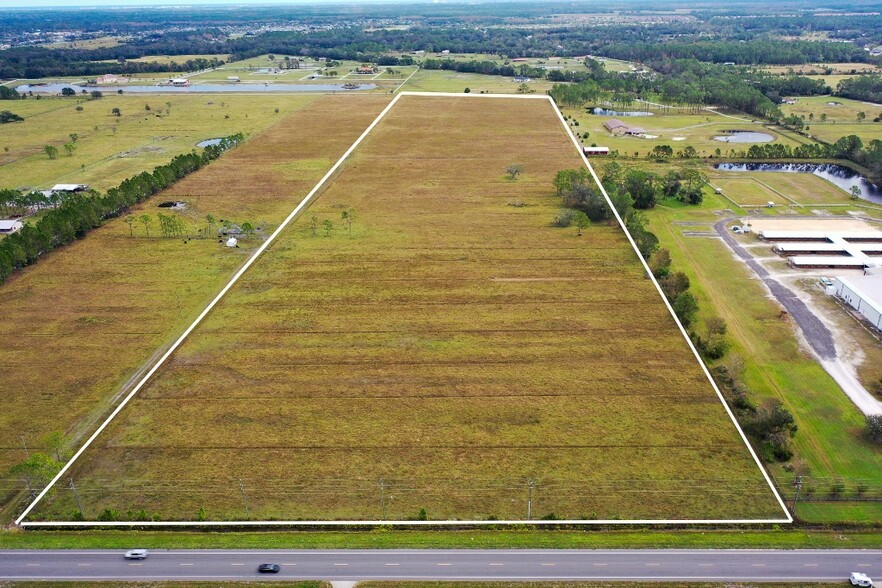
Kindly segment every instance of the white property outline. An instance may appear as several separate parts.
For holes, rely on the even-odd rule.
[[[14,522],[21,527],[82,527],[101,526],[105,527],[266,526],[346,526],[381,525],[412,526],[431,525],[438,526],[543,524],[616,525],[728,524],[756,524],[793,523],[793,518],[709,372],[701,357],[638,248],[592,166],[553,99],[546,95],[478,94],[404,91],[398,93],[269,237],[252,255],[194,321],[157,361],[138,383]],[[720,400],[786,517],[776,519],[618,520],[492,520],[404,521],[378,520],[318,521],[54,521],[23,522],[26,517],[64,475],[74,463],[192,332],[275,239],[303,210],[358,146],[403,96],[547,100],[570,138],[645,270],[709,382]]]

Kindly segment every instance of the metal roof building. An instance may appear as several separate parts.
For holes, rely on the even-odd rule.
[[[836,295],[859,312],[877,329],[882,329],[882,275],[839,277],[835,280]]]

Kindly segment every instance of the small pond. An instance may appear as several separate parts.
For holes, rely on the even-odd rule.
[[[620,117],[637,117],[654,116],[654,113],[646,111],[619,111],[598,107],[592,109],[592,114],[598,115]]]
[[[725,171],[746,172],[744,171],[757,172],[810,173],[820,177],[834,184],[845,192],[850,194],[852,186],[857,186],[861,191],[861,198],[870,201],[882,204],[882,190],[870,182],[863,176],[848,167],[832,164],[796,163],[722,163],[714,166],[718,170]]]
[[[196,144],[197,147],[202,147],[202,148],[214,145],[219,145],[223,140],[223,138],[211,138],[213,139],[208,139],[201,141]]]
[[[717,136],[713,137],[714,140],[723,142],[734,143],[763,143],[773,141],[774,137],[767,133],[751,131],[732,130],[734,131],[725,131],[726,135]]]
[[[74,84],[58,83],[35,85],[20,85],[15,88],[20,93],[32,92],[46,94],[60,94],[63,88],[69,87],[79,94],[84,90],[88,92],[97,90],[107,94],[114,93],[120,89],[125,93],[143,94],[156,93],[264,93],[354,91],[370,90],[376,88],[376,84],[361,84],[356,88],[345,88],[343,84],[302,84],[284,83],[262,84],[200,84],[184,87],[177,87],[160,85],[146,86],[137,85],[112,87],[104,86],[82,86]]]

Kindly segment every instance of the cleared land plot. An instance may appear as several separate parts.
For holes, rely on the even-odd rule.
[[[723,189],[724,194],[740,205],[761,205],[771,201],[777,204],[791,204],[795,202],[801,204],[847,204],[852,201],[846,192],[824,179],[809,173],[745,172],[720,172],[713,170],[712,184]]]
[[[402,89],[411,91],[452,92],[462,92],[468,87],[472,93],[516,93],[520,84],[511,77],[503,76],[496,76],[440,70],[418,70]],[[538,93],[543,93],[552,87],[552,83],[545,80],[534,80],[528,83],[528,87]]]
[[[425,508],[432,519],[525,518],[532,480],[532,515],[579,518],[753,518],[782,516],[774,497],[618,226],[595,225],[581,238],[550,223],[559,205],[550,184],[557,170],[582,164],[548,102],[404,97],[373,132],[305,216],[282,235],[71,469],[88,519],[107,509],[144,510],[163,519],[193,519],[201,506],[210,519],[407,519]],[[67,518],[74,507],[69,490],[58,490],[37,508],[36,518]],[[348,207],[359,213],[351,237],[342,229],[314,236],[309,219],[338,221]],[[512,183],[502,172],[512,162],[522,163],[527,173]]]
[[[872,123],[872,119],[882,114],[882,105],[868,103],[835,96],[816,96],[812,97],[800,97],[794,105],[781,104],[781,111],[787,115],[794,114],[805,117],[806,123],[809,127],[809,133],[831,143],[844,136],[855,134],[859,136],[866,142],[872,139],[882,139],[882,123]],[[857,122],[857,116],[859,112],[864,112],[866,116],[865,122]],[[826,114],[826,121],[821,121],[821,114]]]
[[[134,213],[154,216],[151,238],[147,238],[140,223],[134,227],[134,237],[120,218],[90,233],[85,239],[53,253],[0,287],[0,328],[16,336],[5,339],[0,357],[5,370],[16,375],[0,382],[3,409],[0,414],[0,503],[24,486],[20,477],[10,478],[7,470],[27,457],[23,444],[31,451],[48,451],[43,438],[57,430],[70,440],[93,428],[113,398],[157,349],[171,342],[193,319],[258,244],[258,239],[242,240],[239,249],[226,249],[214,239],[156,239],[158,203],[172,198],[188,202],[187,224],[204,228],[206,213],[221,219],[264,221],[271,227],[278,224],[389,101],[383,97],[323,97],[283,120],[270,130],[141,205]]]

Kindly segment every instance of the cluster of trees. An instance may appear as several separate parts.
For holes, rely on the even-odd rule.
[[[744,383],[742,377],[744,367],[742,358],[733,355],[729,359],[714,366],[711,370],[712,375],[746,434],[750,439],[760,458],[767,462],[786,461],[792,457],[791,441],[798,429],[793,416],[777,399],[767,400],[759,406],[753,401],[751,391]]]
[[[59,192],[53,192],[45,195],[42,191],[23,192],[13,189],[2,189],[0,192],[0,209],[5,217],[16,216],[21,216],[31,209],[42,209],[51,207],[56,208],[68,198],[69,193]]]
[[[175,156],[169,163],[125,180],[117,187],[109,189],[103,197],[94,191],[86,194],[81,193],[70,196],[58,207],[50,211],[34,224],[27,224],[18,232],[8,236],[0,244],[0,284],[15,270],[37,262],[39,258],[55,248],[84,237],[90,230],[100,225],[106,220],[120,215],[133,205],[168,187],[184,176],[197,170],[240,142],[244,137],[241,133],[225,138],[220,144],[207,147],[200,153],[192,153]]]
[[[20,99],[24,97],[16,90],[7,86],[0,85],[0,100],[11,100]]]
[[[422,61],[421,68],[435,70],[445,70],[469,73],[475,73],[487,75],[514,76],[524,76],[534,78],[542,78],[545,74],[545,70],[524,64],[515,66],[508,64],[501,65],[493,61],[458,61],[451,59],[428,59]]]
[[[868,74],[843,79],[839,84],[837,94],[846,98],[876,103],[882,102],[882,76],[875,74]]]
[[[24,120],[24,118],[8,110],[0,111],[0,124],[4,124],[14,122],[20,122]]]
[[[690,39],[673,41],[660,44],[656,41],[632,43],[615,42],[604,46],[604,54],[614,58],[632,61],[649,62],[662,58],[681,59],[694,59],[705,62],[722,64],[729,63],[742,65],[763,64],[801,64],[819,62],[865,62],[868,56],[859,46],[848,43],[830,43],[826,42],[755,39],[746,42],[722,40],[703,40]]]

